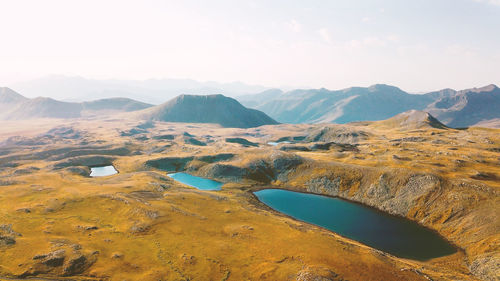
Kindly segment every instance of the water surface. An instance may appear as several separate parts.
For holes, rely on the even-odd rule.
[[[456,249],[436,233],[409,220],[387,214],[365,206],[336,198],[277,189],[266,189],[254,193],[263,203],[278,211],[297,219],[323,227],[341,235],[360,242],[374,248],[381,250],[399,257],[420,260],[426,260],[455,253]]]
[[[178,173],[172,173],[167,175],[172,178],[174,178],[173,179],[189,186],[194,187],[201,190],[220,190],[223,184],[223,183],[208,179],[191,175],[186,173],[180,172]]]
[[[114,166],[110,165],[109,166],[93,167],[90,168],[91,170],[90,176],[93,177],[109,176],[110,175],[116,174],[118,173]]]
[[[267,144],[272,146],[276,146],[280,144],[291,144],[291,142],[289,141],[283,141],[281,142],[267,142]]]

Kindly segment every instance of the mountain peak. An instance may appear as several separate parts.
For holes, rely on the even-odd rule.
[[[216,95],[181,95],[165,103],[145,110],[140,113],[141,117],[150,120],[173,122],[200,123],[215,123],[225,127],[248,128],[271,124],[279,124],[261,111],[246,108],[234,99],[218,94]]]
[[[494,84],[489,84],[489,85],[479,88],[476,89],[480,92],[490,92],[495,90],[499,88]]]
[[[0,87],[0,103],[16,103],[21,102],[27,100],[27,98],[23,96],[18,93],[7,87]]]
[[[395,128],[408,129],[417,129],[422,128],[429,127],[433,128],[446,129],[447,127],[429,113],[424,111],[416,110],[410,110],[399,114],[391,118],[379,122],[382,123],[381,124]]]
[[[367,88],[371,91],[385,91],[389,90],[392,91],[396,90],[397,91],[401,91],[401,89],[397,87],[385,84],[374,84]]]
[[[490,84],[485,86],[477,88],[475,87],[473,88],[460,91],[461,92],[472,92],[476,93],[487,92],[491,92],[496,90],[499,88],[494,84]]]

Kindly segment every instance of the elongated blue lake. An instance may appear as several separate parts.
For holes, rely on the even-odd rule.
[[[171,178],[184,184],[202,190],[220,190],[223,184],[223,183],[208,179],[191,175],[186,173],[178,172],[180,173],[174,173],[166,175],[170,177],[172,177]]]
[[[280,212],[302,221],[317,225],[364,244],[399,257],[417,260],[426,260],[455,253],[456,249],[436,233],[409,220],[387,214],[365,206],[336,198],[277,189],[266,189],[254,193],[261,202]]]
[[[92,167],[90,168],[91,170],[90,176],[93,177],[99,177],[112,175],[118,173],[114,166],[110,165],[108,166],[96,167]]]

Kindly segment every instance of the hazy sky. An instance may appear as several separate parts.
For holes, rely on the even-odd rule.
[[[240,81],[268,86],[301,86],[336,89],[357,85],[366,86],[377,83],[393,84],[409,91],[426,91],[449,87],[460,89],[500,82],[500,0],[348,0],[344,1],[286,0],[239,1],[235,0],[132,1],[10,0],[0,0],[0,86],[22,80],[53,74],[76,75],[92,78],[146,79],[151,78],[190,78],[203,81],[212,80],[220,82]]]

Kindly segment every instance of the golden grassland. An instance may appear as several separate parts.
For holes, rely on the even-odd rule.
[[[424,128],[412,130],[388,129],[375,123],[351,125],[282,125],[245,129],[232,129],[203,124],[157,123],[137,134],[122,134],[142,123],[136,120],[110,119],[100,120],[38,120],[31,122],[5,122],[0,128],[0,142],[17,135],[26,136],[27,140],[42,141],[39,145],[6,144],[0,157],[0,225],[10,225],[0,235],[15,238],[15,243],[0,243],[0,279],[29,277],[80,280],[430,280],[493,280],[499,269],[495,267],[499,259],[500,223],[498,219],[500,208],[498,193],[500,186],[500,130],[473,128],[463,130]],[[423,262],[398,258],[320,228],[279,214],[258,201],[251,192],[264,187],[274,187],[313,192],[305,187],[316,177],[339,178],[338,196],[363,203],[409,218],[437,231],[461,249],[455,254]],[[220,191],[203,191],[181,185],[166,176],[166,172],[144,164],[150,159],[215,155],[222,153],[235,154],[234,158],[217,163],[247,169],[260,161],[270,161],[278,156],[300,157],[302,162],[269,181],[242,177],[238,180],[218,179],[227,182]],[[367,137],[358,141],[356,151],[338,149],[284,152],[279,149],[285,145],[269,146],[267,142],[290,136],[303,136],[322,126],[366,131]],[[380,188],[382,179],[398,193],[414,174],[439,176],[439,185],[412,199],[415,203],[404,213],[378,205],[382,199],[367,197],[367,189]],[[69,159],[80,166],[97,164],[87,159],[87,155],[100,155],[115,166],[119,174],[95,179],[58,165]],[[215,164],[195,159],[185,165],[192,173],[213,177],[209,168]],[[54,127],[69,128],[80,134],[73,138],[66,133],[45,139],[39,135]],[[255,148],[224,142],[226,137],[239,137],[261,144]],[[184,131],[207,144],[203,147],[185,143]],[[119,155],[104,151],[111,148],[126,148],[127,152]],[[164,134],[174,134],[174,140],[152,138]],[[73,149],[89,149],[83,154],[74,154]]]

